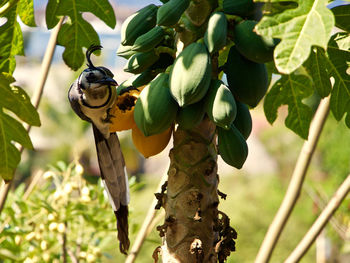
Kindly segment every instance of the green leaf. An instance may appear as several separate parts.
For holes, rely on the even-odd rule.
[[[95,30],[87,21],[83,19],[82,14],[84,12],[91,12],[107,24],[109,27],[114,28],[116,24],[116,20],[113,8],[107,0],[93,0],[89,1],[81,0],[61,0],[56,8],[55,3],[49,2],[50,8],[47,12],[52,16],[56,17],[59,16],[69,16],[69,21],[64,24],[61,29],[58,36],[58,44],[66,47],[63,54],[63,58],[66,64],[74,70],[78,69],[82,66],[84,59],[83,47],[87,48],[93,44],[100,44],[99,38]],[[48,23],[48,27],[58,22],[54,19]]]
[[[350,5],[340,5],[342,6],[337,6],[331,9],[335,17],[335,26],[346,31],[350,33]]]
[[[27,25],[28,26],[35,27],[36,25],[34,17],[34,9],[33,0],[19,0],[19,5],[18,3],[17,11],[23,23]]]
[[[3,110],[3,108],[11,111],[24,121],[31,125],[40,126],[40,121],[39,116],[36,110],[31,103],[28,95],[19,87],[9,85],[15,81],[13,77],[6,73],[0,73],[0,97],[2,98],[0,101],[0,177],[6,180],[11,180],[15,170],[20,160],[20,153],[17,148],[13,144],[13,142],[17,142],[27,148],[32,149],[33,147],[27,131],[24,128],[20,122],[6,114]]]
[[[2,98],[0,101],[0,107],[3,107],[13,112],[22,120],[31,125],[36,126],[40,126],[40,119],[38,114],[36,110],[32,104],[31,105],[30,99],[23,89],[19,87],[15,86],[10,86],[11,83],[15,81],[11,76],[1,73],[0,76],[0,97]]]
[[[20,154],[16,147],[12,144],[7,132],[5,125],[6,125],[4,119],[6,115],[1,111],[0,114],[0,157],[1,155],[0,164],[0,177],[1,177],[5,180],[12,180],[15,169],[19,163],[20,159]]]
[[[276,120],[278,107],[284,104],[288,106],[288,115],[285,121],[286,126],[291,129],[304,139],[307,139],[308,135],[309,127],[312,117],[312,112],[309,107],[302,103],[302,99],[309,97],[313,92],[311,79],[305,75],[293,73],[289,75],[284,75],[278,80],[274,84],[266,96],[264,102],[264,109],[267,120],[272,123]]]
[[[282,13],[272,16],[267,16],[263,17],[256,27],[257,33],[262,35],[281,39],[281,41],[276,47],[274,53],[274,57],[277,69],[282,73],[289,74],[301,66],[308,57],[312,46],[319,46],[326,49],[328,41],[330,37],[331,31],[334,25],[334,17],[331,11],[326,7],[327,3],[327,0],[300,0],[298,8],[287,10]]]
[[[350,114],[347,114],[346,118],[345,119],[345,123],[349,129],[350,127]]]
[[[56,15],[59,4],[59,0],[49,0],[47,5],[46,8],[46,15],[45,15],[47,27],[49,29],[51,29],[56,26],[59,21],[59,17]]]
[[[318,94],[323,98],[329,95],[331,91],[332,86],[330,81],[328,69],[328,58],[325,51],[318,47],[313,47],[310,55],[308,60],[305,62],[305,66],[308,73],[312,78],[313,80],[314,87]]]
[[[23,38],[20,26],[16,19],[17,15],[16,8],[12,8],[6,15],[7,22],[0,27],[0,72],[7,72],[12,74],[16,66],[15,55],[24,55],[23,42]]]
[[[336,33],[330,40],[327,52],[329,57],[328,63],[328,67],[330,74],[334,79],[334,83],[330,101],[330,107],[333,114],[338,121],[343,117],[346,112],[350,115],[350,76],[347,71],[348,71],[350,63],[350,51],[348,45],[344,44],[350,40],[349,34],[345,33]],[[346,50],[340,49],[346,47],[348,48]]]
[[[85,57],[82,48],[87,46],[87,48],[93,44],[100,44],[99,38],[96,32],[91,25],[82,18],[81,14],[77,14],[75,21],[70,21],[62,25],[62,27],[58,35],[57,41],[59,45],[65,46],[65,50],[63,53],[63,58],[66,64],[74,70],[77,70],[83,65]]]

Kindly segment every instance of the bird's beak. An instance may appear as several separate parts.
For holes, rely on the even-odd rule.
[[[118,86],[118,83],[112,78],[108,77],[94,82],[96,83],[105,84],[114,86]]]

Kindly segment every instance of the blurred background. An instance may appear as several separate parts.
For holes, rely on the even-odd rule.
[[[253,122],[253,132],[248,140],[249,150],[248,160],[240,171],[219,160],[220,191],[228,195],[226,200],[222,200],[218,207],[231,217],[231,225],[238,231],[237,251],[232,254],[227,262],[253,262],[268,227],[282,200],[297,158],[303,142],[299,137],[285,127],[283,121],[289,108],[283,107],[279,110],[279,118],[272,126],[266,121],[262,105],[251,111]],[[42,100],[39,109],[42,126],[31,130],[31,137],[36,151],[23,151],[21,164],[17,171],[17,186],[24,182],[27,186],[38,171],[54,170],[67,171],[73,161],[81,164],[88,184],[93,182],[99,173],[91,127],[79,119],[71,110],[67,97],[69,87],[81,71],[73,72],[62,61],[63,47],[57,46]],[[350,133],[343,122],[337,123],[333,117],[329,116],[314,157],[300,198],[274,253],[271,262],[281,262],[296,246],[350,170]],[[171,144],[159,155],[145,159],[137,152],[132,143],[129,132],[119,133],[128,171],[132,182],[132,189],[130,209],[130,223],[131,241],[133,241],[145,217],[149,205],[152,201],[161,177],[166,174],[168,165],[168,154]],[[111,0],[117,19],[117,26],[112,30],[89,12],[83,16],[93,25],[99,35],[103,49],[100,56],[93,58],[96,65],[102,65],[111,69],[119,84],[131,76],[122,70],[126,60],[115,55],[120,42],[120,28],[123,21],[135,11],[150,3],[161,4],[161,1],[139,0]],[[18,84],[31,94],[39,76],[41,62],[50,36],[45,24],[45,9],[47,1],[41,0],[34,0],[35,16],[38,27],[30,28],[21,24],[23,30],[25,45],[25,57],[16,57],[17,65],[14,75]],[[350,205],[348,197],[320,237],[301,262],[350,262]],[[114,231],[111,236],[101,247],[102,255],[98,262],[123,262],[125,257],[118,252]],[[147,238],[136,262],[152,262],[152,253],[162,240],[154,229]],[[113,222],[110,208],[101,205],[100,218]],[[316,108],[319,100],[316,95],[305,101]],[[11,195],[7,206],[11,206],[21,191]],[[162,225],[163,219],[159,215],[157,225]],[[48,189],[53,193],[54,189],[42,187]],[[327,261],[319,261],[324,257]]]

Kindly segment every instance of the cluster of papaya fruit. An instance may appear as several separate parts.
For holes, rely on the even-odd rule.
[[[134,101],[132,108],[133,114],[133,139],[136,147],[147,157],[162,151],[170,139],[175,122],[182,129],[191,129],[200,123],[205,116],[209,117],[217,127],[219,153],[225,162],[237,168],[242,168],[248,153],[246,141],[252,131],[252,121],[249,110],[257,105],[267,91],[268,79],[265,63],[273,59],[273,50],[277,43],[274,39],[263,38],[254,32],[256,21],[251,18],[257,13],[256,4],[251,0],[169,0],[159,7],[152,4],[145,7],[126,19],[122,27],[121,44],[116,54],[129,59],[124,70],[138,75],[127,81],[125,86],[141,87],[145,86]],[[157,135],[149,142],[154,150],[150,154],[140,142]],[[179,38],[186,46],[176,55],[176,44]],[[221,80],[222,72],[226,74],[227,85]],[[224,61],[220,67],[218,61]],[[141,140],[137,136],[145,136]]]

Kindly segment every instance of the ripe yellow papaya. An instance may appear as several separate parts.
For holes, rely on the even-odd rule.
[[[265,94],[267,90],[268,86],[268,79],[266,67],[264,64],[255,63],[255,62],[248,60],[241,55],[239,53],[234,46],[230,48],[228,57],[225,66],[224,70],[226,74],[229,87],[235,98],[235,99],[248,105],[254,108],[258,104]]]
[[[137,89],[129,89],[125,92],[120,95],[118,95],[114,106],[110,111],[111,117],[111,123],[109,129],[111,133],[114,132],[126,130],[130,129],[136,126],[133,115],[134,111],[134,107],[140,93],[144,87],[144,86]],[[119,90],[118,94],[121,91]],[[123,84],[120,85],[123,86]]]
[[[232,124],[228,130],[224,129],[220,127],[217,127],[218,137],[218,150],[220,155],[225,162],[230,165],[238,169],[242,168],[243,165],[248,155],[248,147],[246,142],[244,138],[237,128]]]
[[[176,102],[171,95],[169,89],[169,74],[165,73],[161,73],[145,87],[141,93],[135,105],[134,116],[135,121],[138,128],[142,131],[145,136],[148,136],[161,133],[170,127],[173,123],[177,114],[178,106]]]
[[[140,129],[136,126],[132,129],[132,139],[135,146],[140,153],[146,158],[153,156],[159,153],[164,150],[164,149],[168,144],[172,135],[173,127],[170,127],[161,133],[150,136],[145,136]]]
[[[231,92],[221,81],[216,79],[217,80],[212,80],[210,85],[209,90],[205,98],[205,110],[208,116],[216,125],[226,129],[228,129],[236,117],[237,109],[235,100]]]
[[[209,87],[211,78],[211,59],[206,47],[203,43],[192,43],[185,48],[176,58],[170,73],[170,89],[171,93],[180,106],[183,107],[200,101],[205,95]]]

